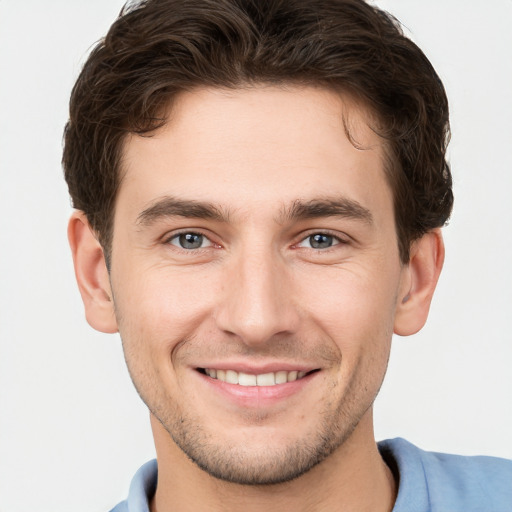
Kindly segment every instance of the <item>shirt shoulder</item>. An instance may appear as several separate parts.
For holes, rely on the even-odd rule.
[[[117,505],[109,512],[149,512],[149,503],[155,493],[157,480],[157,460],[152,460],[140,467],[131,481],[128,498]]]
[[[111,510],[110,512],[129,512],[127,502],[126,500],[121,502],[112,509]]]
[[[495,457],[481,456],[464,456],[424,451],[402,439],[393,439],[378,444],[383,457],[396,472],[399,480],[399,492],[393,512],[508,512],[512,512],[512,461]]]

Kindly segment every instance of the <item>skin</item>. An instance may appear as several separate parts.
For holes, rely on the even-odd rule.
[[[158,488],[151,505],[153,511],[220,510],[356,510],[391,511],[397,491],[393,476],[379,455],[373,435],[372,405],[386,371],[392,333],[413,334],[424,324],[445,253],[439,231],[432,231],[413,244],[408,266],[400,263],[393,211],[393,197],[385,177],[383,141],[368,127],[369,113],[351,99],[323,89],[259,87],[233,91],[201,89],[181,94],[173,103],[168,124],[150,137],[129,136],[124,147],[124,176],[116,203],[110,276],[106,270],[102,251],[82,212],[73,214],[68,232],[88,321],[98,330],[121,333],[127,364],[136,388],[150,410],[159,466]],[[205,376],[203,368],[242,371],[249,374],[296,370],[308,372],[302,380],[270,387],[242,387]],[[200,243],[198,248],[182,247],[185,233]],[[343,116],[358,147],[346,139]]]

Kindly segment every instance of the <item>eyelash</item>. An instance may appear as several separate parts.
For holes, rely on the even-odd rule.
[[[301,248],[300,245],[316,236],[321,236],[331,238],[333,241],[332,245],[324,248],[314,247],[309,246],[304,248],[318,252],[325,252],[331,250],[335,247],[339,245],[345,245],[349,243],[349,242],[346,238],[342,238],[339,234],[335,234],[327,230],[328,231],[313,231],[304,236],[295,244],[294,244],[293,248]]]
[[[189,230],[183,230],[185,231],[178,232],[164,238],[163,241],[166,244],[172,245],[178,249],[187,252],[192,252],[197,251],[201,249],[207,249],[211,247],[220,247],[216,244],[205,234],[199,231]],[[195,248],[186,248],[179,245],[179,240],[181,236],[194,235],[202,238],[202,242],[207,241],[208,245]],[[173,243],[173,241],[177,241],[177,243]]]
[[[220,247],[219,245],[214,243],[207,235],[199,231],[193,231],[182,231],[165,238],[163,243],[172,245],[186,252],[190,252],[213,247]],[[301,238],[297,243],[293,245],[293,249],[300,248],[302,244],[308,240],[310,240],[310,246],[304,248],[315,251],[324,252],[329,250],[338,245],[347,244],[349,241],[328,231],[314,231]],[[188,235],[202,237],[201,246],[186,248],[179,243],[180,237]],[[327,247],[311,247],[311,239],[316,236],[320,236],[332,239],[332,244]],[[202,246],[204,241],[208,242],[208,246]],[[177,241],[177,243],[173,243],[173,241]]]

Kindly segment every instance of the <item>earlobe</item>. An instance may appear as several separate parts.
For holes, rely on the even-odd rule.
[[[396,309],[394,328],[396,334],[404,336],[411,335],[419,331],[424,325],[427,319],[432,298],[444,261],[444,245],[440,229],[435,229],[427,233],[412,244],[409,265],[403,269],[403,285]]]
[[[117,324],[114,312],[114,307],[108,272],[106,265],[102,248],[95,235],[84,213],[76,210],[71,216],[68,227],[68,238],[72,252],[76,278],[84,305],[86,317],[89,324],[98,331],[109,333],[118,332]]]

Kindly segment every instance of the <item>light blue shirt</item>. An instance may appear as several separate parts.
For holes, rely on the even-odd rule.
[[[379,442],[379,449],[383,457],[394,472],[399,484],[399,491],[393,512],[512,512],[512,461],[498,458],[482,456],[469,457],[422,451],[402,438]],[[153,460],[142,466],[137,472],[132,481],[127,500],[120,503],[110,512],[149,512],[149,501],[155,492],[157,477],[157,462]]]

